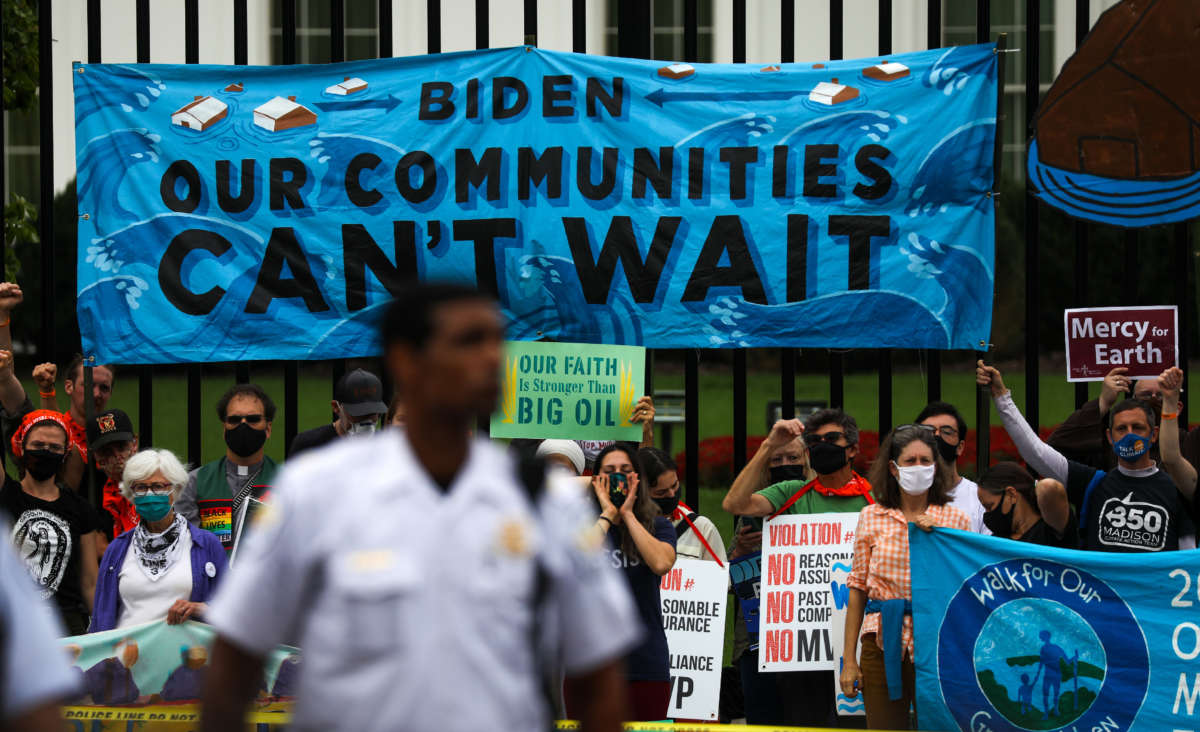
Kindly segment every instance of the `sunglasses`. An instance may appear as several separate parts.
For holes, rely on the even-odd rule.
[[[803,438],[806,445],[815,445],[821,442],[833,443],[837,442],[845,437],[845,433],[838,431],[832,431],[821,434],[811,433],[804,433]]]
[[[256,425],[263,421],[265,415],[259,414],[252,414],[240,415],[230,414],[225,417],[225,423],[230,426],[234,427],[244,422],[251,425]]]

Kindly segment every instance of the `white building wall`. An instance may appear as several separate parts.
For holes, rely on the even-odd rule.
[[[60,188],[75,175],[71,62],[87,59],[86,0],[55,0],[53,21],[55,186]],[[123,63],[136,61],[135,0],[104,0],[102,7],[102,62]],[[829,58],[829,3],[825,0],[796,0],[794,31],[796,62],[824,61]],[[184,63],[184,0],[155,0],[151,5],[151,59],[157,63]],[[780,9],[776,0],[747,0],[747,61],[753,64],[780,61]],[[233,64],[232,2],[200,2],[200,63]],[[844,58],[876,56],[878,48],[878,6],[876,0],[844,0]],[[393,2],[393,49],[396,56],[427,53],[426,3],[413,0]],[[898,0],[894,1],[892,46],[895,54],[926,48],[927,0]],[[472,50],[475,45],[475,0],[442,0],[442,51]],[[541,0],[539,5],[538,44],[549,49],[569,51],[572,45],[572,4],[566,0]],[[491,0],[489,42],[491,48],[523,44],[523,3],[519,0]],[[270,59],[270,0],[248,0],[248,55],[250,64],[267,64]],[[1057,71],[1074,50],[1075,0],[1053,0],[1057,29],[1052,50]],[[714,0],[714,51],[717,62],[732,62],[732,8],[728,0]],[[604,51],[605,0],[587,0],[587,52],[600,53]],[[1118,0],[1091,0],[1092,22]]]

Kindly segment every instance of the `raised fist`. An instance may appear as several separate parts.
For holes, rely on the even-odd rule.
[[[47,392],[54,390],[57,376],[57,366],[53,363],[47,362],[35,366],[32,376],[40,391]]]

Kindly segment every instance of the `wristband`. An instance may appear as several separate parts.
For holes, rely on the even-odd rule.
[[[610,527],[615,525],[614,524],[611,519],[607,518],[606,516],[600,515],[597,520],[602,520],[607,522],[608,523]]]
[[[45,398],[52,398],[56,396],[56,391],[53,389],[47,392],[39,391],[39,396]]]
[[[1161,418],[1164,422],[1165,420],[1176,419],[1179,415],[1179,411],[1169,413],[1162,413]]]

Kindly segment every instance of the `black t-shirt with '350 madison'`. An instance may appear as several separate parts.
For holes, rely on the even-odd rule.
[[[1110,552],[1148,552],[1178,550],[1180,537],[1193,534],[1195,530],[1189,514],[1191,508],[1168,474],[1160,469],[1145,477],[1129,475],[1117,469],[1102,475],[1090,492],[1086,489],[1101,470],[1069,460],[1067,488],[1071,502],[1080,507],[1081,546],[1085,549]]]

